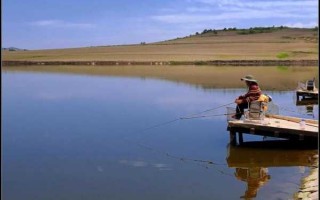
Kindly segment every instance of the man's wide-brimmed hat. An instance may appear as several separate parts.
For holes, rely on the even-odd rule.
[[[240,79],[243,81],[255,82],[259,82],[256,80],[255,79],[252,75],[247,75],[244,77]]]

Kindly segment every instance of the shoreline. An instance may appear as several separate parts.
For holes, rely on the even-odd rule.
[[[318,180],[319,174],[318,159],[318,155],[315,155],[316,161],[314,164],[315,165],[311,167],[310,172],[306,177],[302,178],[300,188],[299,186],[299,191],[295,194],[294,195],[294,199],[297,200],[306,199],[313,200],[317,200],[319,199],[318,194],[319,196],[319,185]]]
[[[196,65],[219,66],[319,66],[319,60],[220,60],[198,61],[20,61],[8,60],[6,61],[2,61],[2,66],[10,66],[33,65],[89,65],[93,66],[97,65],[101,66],[106,65],[104,66],[129,65]]]

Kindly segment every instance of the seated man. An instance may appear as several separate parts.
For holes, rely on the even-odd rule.
[[[240,79],[245,82],[248,88],[248,92],[245,94],[238,97],[235,101],[235,102],[237,105],[236,109],[236,113],[234,117],[236,119],[240,119],[244,112],[244,109],[248,108],[248,104],[252,101],[257,101],[262,93],[257,82],[252,75],[248,75],[243,78]]]

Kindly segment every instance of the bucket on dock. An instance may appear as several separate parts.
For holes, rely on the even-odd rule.
[[[267,114],[271,114],[278,115],[279,113],[279,106],[277,105],[273,102],[269,102],[268,105],[268,107],[266,108],[268,108],[266,112]]]
[[[227,121],[232,121],[237,119],[233,118],[231,117],[234,116],[236,113],[236,108],[232,107],[226,107],[227,109]]]

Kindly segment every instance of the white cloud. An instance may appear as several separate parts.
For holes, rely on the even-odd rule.
[[[174,13],[172,7],[169,12],[159,12],[162,14],[151,16],[151,19],[161,22],[174,24],[183,23],[215,22],[215,24],[222,22],[226,23],[227,22],[245,20],[243,19],[251,20],[260,19],[258,20],[279,19],[284,19],[289,18],[292,20],[299,21],[296,19],[317,19],[318,15],[317,11],[318,3],[317,1],[311,0],[301,1],[303,0],[291,1],[254,1],[232,0],[188,0],[186,8],[182,11],[179,7]]]
[[[310,15],[306,15],[291,13],[285,13],[277,11],[273,12],[265,11],[252,11],[250,12],[228,12],[220,14],[212,15],[214,14],[185,14],[187,13],[178,14],[160,15],[152,16],[151,18],[158,21],[168,23],[194,23],[210,21],[220,21],[231,20],[252,19],[257,19],[278,18],[312,18],[316,16]]]
[[[199,2],[204,4],[222,6],[227,6],[256,8],[265,8],[280,7],[278,6],[285,7],[301,7],[301,6],[305,7],[312,6],[316,8],[318,7],[318,1],[316,0],[303,0],[291,1],[293,0],[287,1],[269,1],[258,1],[238,0],[193,0],[193,2]]]
[[[212,8],[208,7],[190,7],[186,8],[186,11],[189,12],[208,12],[212,11]]]
[[[38,20],[40,21],[35,21],[28,24],[35,26],[47,27],[62,28],[92,28],[96,25],[92,24],[84,23],[74,23],[68,22],[61,20]]]
[[[289,27],[302,28],[312,28],[318,26],[318,23],[316,22],[303,23],[301,22],[298,22],[294,23],[288,23],[283,25]]]

